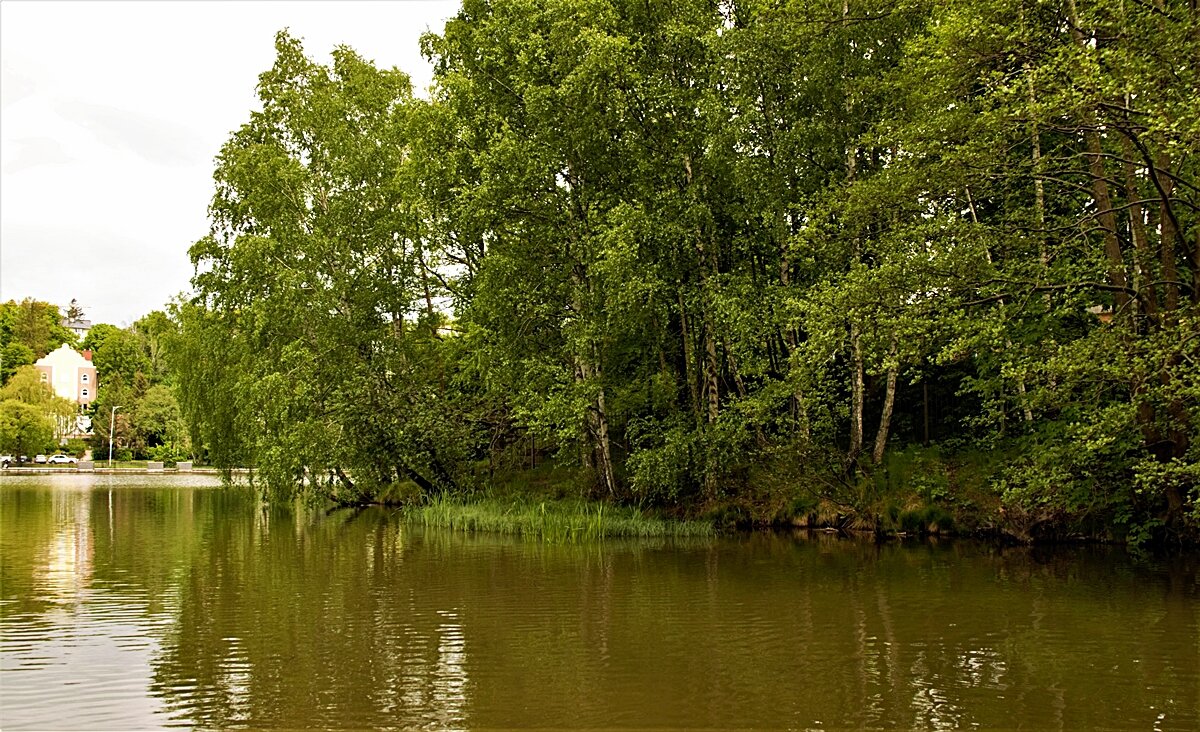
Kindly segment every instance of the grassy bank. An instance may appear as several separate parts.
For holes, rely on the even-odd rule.
[[[609,537],[700,537],[747,529],[830,529],[872,533],[880,537],[906,537],[927,535],[988,537],[1007,542],[1105,541],[1137,545],[1160,543],[1166,538],[1191,542],[1179,531],[1151,533],[1121,517],[1137,494],[1120,481],[1098,481],[1086,494],[1105,498],[1080,507],[1047,501],[1044,494],[1019,483],[1022,453],[1008,446],[986,451],[909,447],[889,452],[880,464],[865,464],[852,476],[839,453],[827,460],[818,454],[784,455],[754,463],[743,473],[710,490],[697,488],[648,509],[645,495],[623,494],[630,505],[582,499],[589,492],[585,474],[577,467],[545,461],[532,469],[518,465],[479,472],[463,495],[426,499],[415,485],[395,484],[377,496],[380,503],[408,506],[406,513],[414,523],[465,532],[490,532],[533,537],[552,542],[574,542]]]
[[[407,514],[410,520],[425,526],[468,532],[493,532],[532,537],[551,542],[572,542],[621,537],[701,537],[715,535],[712,523],[697,521],[680,521],[650,517],[637,509],[574,499],[485,498],[465,501],[440,496],[429,503],[408,509]]]

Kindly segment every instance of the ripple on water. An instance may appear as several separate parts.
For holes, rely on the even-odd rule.
[[[0,652],[6,674],[0,689],[0,705],[4,729],[125,729],[145,727],[159,705],[148,693],[149,671],[157,643],[147,632],[144,603],[128,603],[115,599],[94,605],[84,602],[67,610],[57,609],[41,622],[26,623],[9,616],[1,622]]]
[[[858,726],[930,729],[970,727],[1200,729],[1200,627],[1193,566],[1169,578],[1111,559],[974,550],[937,551],[825,541],[818,545],[759,536],[679,548],[631,542],[565,547],[498,537],[410,533],[392,516],[370,511],[313,515],[281,509],[266,512],[225,492],[128,487],[100,497],[83,490],[25,493],[16,503],[7,484],[0,489],[0,541],[5,559],[0,617],[0,724],[3,728],[122,729],[170,726],[217,728],[760,727]]]

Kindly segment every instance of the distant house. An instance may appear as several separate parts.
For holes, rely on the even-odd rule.
[[[60,320],[61,325],[75,333],[81,343],[86,337],[92,325],[91,321],[82,319],[72,320],[64,317]]]
[[[97,381],[97,371],[91,360],[91,351],[78,352],[65,344],[34,363],[40,374],[42,382],[50,385],[56,395],[80,405],[89,405],[96,399]]]

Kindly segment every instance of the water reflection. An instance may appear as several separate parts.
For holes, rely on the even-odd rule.
[[[127,550],[130,537],[113,532],[113,522],[140,510],[130,493],[111,494],[73,476],[61,476],[57,483],[35,490],[22,490],[20,480],[0,485],[0,546],[3,558],[0,582],[0,667],[5,677],[0,689],[0,724],[6,729],[58,729],[62,728],[129,729],[144,726],[158,714],[159,704],[147,686],[152,664],[170,593],[159,594],[154,570],[149,565],[139,575],[107,561]]]
[[[768,727],[983,727],[1194,729],[1200,726],[1200,599],[1195,559],[1137,562],[1110,550],[1028,551],[957,542],[902,546],[828,537],[762,536],[699,542],[615,542],[577,547],[549,546],[496,536],[466,536],[406,528],[388,509],[326,512],[263,506],[248,493],[186,486],[31,485],[0,483],[0,664],[0,725],[6,729],[191,727],[222,728]]]
[[[54,534],[46,550],[43,563],[37,577],[39,591],[45,598],[64,603],[79,603],[91,581],[93,570],[94,550],[92,538],[91,505],[86,495],[73,492],[56,492],[51,495],[55,529]]]
[[[465,668],[465,636],[455,611],[437,611],[442,620],[437,629],[440,636],[437,651],[437,659],[433,676],[434,688],[432,697],[433,707],[441,716],[432,720],[441,728],[460,728],[465,721],[467,676]]]

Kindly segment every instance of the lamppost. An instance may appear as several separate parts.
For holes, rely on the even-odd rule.
[[[112,467],[113,435],[115,420],[115,411],[122,407],[118,406],[114,406],[111,408],[110,419],[109,444],[108,466],[110,470]]]

